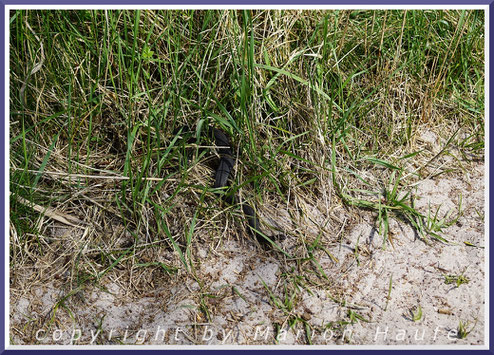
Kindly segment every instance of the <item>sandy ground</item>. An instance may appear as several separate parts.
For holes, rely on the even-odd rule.
[[[213,248],[205,246],[195,252],[197,280],[182,273],[169,275],[157,269],[152,280],[139,295],[128,291],[133,286],[118,268],[102,278],[98,287],[85,288],[68,299],[52,319],[54,305],[67,291],[63,278],[54,278],[51,283],[33,283],[31,288],[12,287],[10,303],[10,338],[12,344],[143,344],[153,345],[176,344],[288,344],[309,344],[322,345],[485,345],[485,302],[484,165],[479,165],[460,176],[443,176],[423,181],[418,185],[416,207],[422,212],[439,207],[442,215],[449,211],[457,212],[458,198],[462,196],[462,214],[457,223],[447,228],[444,235],[451,243],[425,242],[417,238],[412,228],[402,221],[391,220],[390,229],[394,244],[382,248],[382,239],[373,227],[373,213],[364,211],[358,218],[347,218],[343,208],[333,210],[330,214],[342,223],[329,229],[341,235],[340,242],[331,244],[330,255],[319,251],[315,256],[328,279],[320,281],[322,285],[306,287],[306,280],[293,280],[294,270],[302,264],[280,257],[281,253],[261,252],[255,244],[242,238],[225,238]],[[444,282],[450,276],[465,276],[468,282],[458,285]],[[456,334],[461,321],[471,332],[462,340]],[[34,281],[39,270],[23,270],[24,277]],[[414,321],[412,314],[420,308],[423,315]],[[161,261],[173,260],[173,255],[164,253]],[[295,284],[299,287],[296,293],[286,292]],[[64,229],[66,237],[75,233],[70,229]],[[290,294],[294,298],[290,309]]]

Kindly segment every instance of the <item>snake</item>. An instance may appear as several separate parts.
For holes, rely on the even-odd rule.
[[[227,134],[223,131],[214,127],[209,126],[205,129],[212,140],[213,138],[219,158],[219,162],[214,174],[214,185],[215,191],[222,194],[222,199],[227,203],[231,205],[239,205],[243,212],[248,226],[247,231],[253,237],[263,246],[269,245],[272,241],[261,231],[259,219],[254,208],[246,202],[240,202],[239,198],[234,193],[222,193],[222,190],[227,189],[231,186],[231,177],[236,161],[231,142]],[[183,126],[173,132],[180,134],[192,133],[196,131],[187,126]]]

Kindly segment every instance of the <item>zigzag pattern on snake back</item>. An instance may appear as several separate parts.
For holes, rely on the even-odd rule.
[[[230,187],[230,179],[231,173],[235,164],[235,158],[230,140],[226,134],[219,129],[210,126],[207,130],[208,135],[214,140],[215,144],[218,148],[217,151],[220,157],[219,163],[215,173],[215,177],[214,188],[226,188]],[[224,201],[231,205],[240,205],[247,221],[249,234],[254,237],[263,245],[269,245],[271,242],[260,229],[260,223],[254,208],[245,202],[241,203],[236,195],[224,193],[223,196]],[[183,135],[190,133],[195,133],[195,131],[186,126],[183,126],[174,134],[179,133]]]

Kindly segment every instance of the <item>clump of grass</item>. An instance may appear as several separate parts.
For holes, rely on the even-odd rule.
[[[477,320],[470,328],[471,323],[468,321],[465,322],[461,320],[460,319],[459,324],[457,330],[457,337],[460,339],[465,339],[474,329],[477,323]]]
[[[371,322],[363,316],[357,312],[351,309],[348,309],[347,314],[351,324],[354,324],[360,321],[367,323]]]
[[[422,307],[421,309],[420,303],[419,305],[411,309],[410,310],[410,318],[413,322],[417,322],[421,320],[423,316]]]
[[[461,286],[462,284],[466,284],[470,282],[469,278],[464,275],[466,268],[461,274],[457,275],[453,275],[451,274],[447,275],[443,275],[444,277],[444,283],[448,285],[451,284],[455,284],[457,288]]]

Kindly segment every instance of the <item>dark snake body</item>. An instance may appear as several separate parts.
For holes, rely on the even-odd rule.
[[[219,164],[215,172],[215,177],[214,188],[228,188],[230,185],[230,175],[235,164],[235,159],[230,141],[227,135],[219,129],[215,128],[209,128],[208,133],[214,139],[215,145],[220,149],[217,149],[220,159]],[[224,193],[223,200],[229,204],[232,205],[240,204],[247,221],[249,234],[257,239],[259,243],[264,245],[269,244],[269,242],[260,230],[260,223],[255,211],[248,203],[240,203],[238,198],[236,195]],[[193,132],[189,127],[181,127],[182,133],[189,132]]]
[[[229,183],[229,177],[235,163],[233,153],[231,149],[231,145],[229,140],[225,133],[218,129],[212,127],[215,142],[218,147],[225,147],[220,149],[219,148],[220,162],[215,174],[215,182],[214,187],[216,188],[227,187]],[[260,243],[266,243],[268,242],[264,236],[260,233],[260,224],[254,209],[246,203],[242,203],[241,206],[244,214],[245,214],[249,227],[249,231],[251,235],[255,236]],[[238,204],[239,202],[237,196],[226,195],[224,199],[228,204]]]

